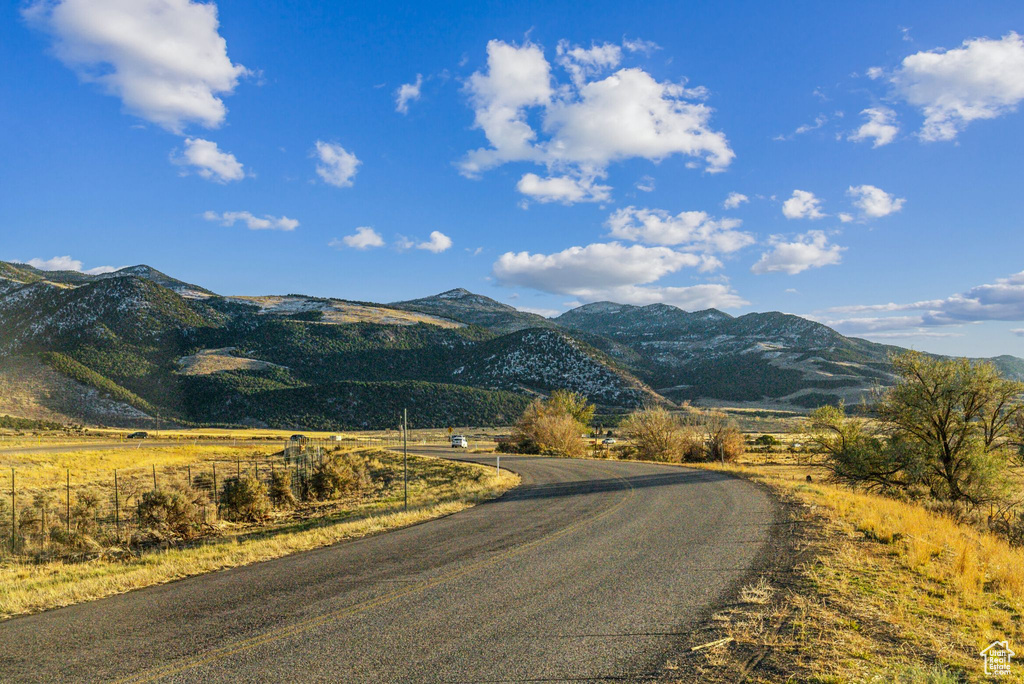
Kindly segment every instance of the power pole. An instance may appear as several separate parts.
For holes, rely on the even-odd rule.
[[[407,448],[407,409],[403,409],[403,474],[404,496],[404,507],[407,512],[408,509],[408,487]]]

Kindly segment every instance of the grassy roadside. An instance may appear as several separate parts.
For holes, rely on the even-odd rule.
[[[428,472],[430,476],[410,479],[409,512],[403,511],[400,499],[391,491],[349,502],[315,518],[290,520],[258,529],[238,527],[200,545],[150,552],[138,556],[103,558],[78,563],[50,562],[36,564],[5,562],[0,565],[0,619],[96,599],[191,576],[262,561],[406,526],[457,512],[480,502],[497,496],[518,483],[519,477],[504,470],[499,474],[483,466],[410,455],[410,471],[415,475],[418,469]]]
[[[758,465],[699,465],[736,474],[765,485],[793,505],[800,533],[797,566],[786,576],[766,576],[742,590],[737,604],[714,617],[719,638],[732,637],[732,643],[683,655],[685,668],[699,673],[703,681],[777,681],[789,679],[816,682],[881,681],[942,683],[986,680],[979,652],[992,641],[1008,639],[1012,649],[1024,643],[1024,549],[1010,547],[1005,541],[918,506],[821,482],[809,467]],[[1024,682],[1024,665],[1015,661],[1011,675],[1000,681]]]

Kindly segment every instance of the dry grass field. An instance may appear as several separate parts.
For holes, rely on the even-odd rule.
[[[765,577],[744,590],[740,605],[715,616],[721,635],[735,641],[699,654],[706,681],[735,681],[749,663],[748,653],[758,653],[761,676],[750,674],[749,681],[774,681],[785,672],[802,681],[827,682],[869,681],[939,683],[984,680],[980,651],[995,639],[1024,644],[1024,549],[1012,547],[1003,539],[910,502],[904,502],[827,483],[824,470],[787,455],[773,454],[768,464],[760,453],[746,455],[733,465],[703,464],[696,466],[730,472],[766,485],[792,504],[803,532],[797,542],[801,554],[792,578]],[[1001,681],[1024,681],[1021,669]]]
[[[404,511],[400,455],[377,448],[355,447],[345,450],[373,463],[376,469],[392,475],[372,488],[329,501],[307,501],[292,509],[273,511],[269,519],[260,523],[233,523],[220,519],[205,525],[203,535],[194,541],[145,547],[97,549],[76,560],[0,556],[0,618],[67,605],[190,576],[274,558],[451,514],[502,493],[519,482],[517,476],[504,470],[501,474],[479,465],[415,456],[409,456],[409,509]],[[197,471],[214,460],[269,459],[278,445],[272,442],[264,446],[238,448],[219,440],[212,444],[184,442],[179,446],[140,446],[128,449],[84,450],[56,453],[2,454],[3,459],[16,463],[19,496],[30,498],[37,492],[48,492],[60,499],[69,468],[73,478],[72,498],[81,482],[102,484],[116,467],[147,474],[156,465],[157,478],[180,485],[186,467]],[[0,475],[0,491],[11,484]]]

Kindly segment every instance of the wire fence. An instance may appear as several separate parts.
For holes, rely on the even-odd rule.
[[[33,481],[30,467],[0,469],[0,556],[42,559],[94,552],[107,548],[139,546],[159,541],[158,531],[174,527],[174,517],[184,515],[183,508],[188,508],[188,525],[200,535],[221,520],[226,507],[235,505],[239,483],[261,485],[271,502],[310,500],[312,481],[327,459],[347,446],[395,446],[378,440],[335,441],[302,439],[285,442],[280,451],[233,459],[211,459],[185,465],[152,465],[81,474],[66,468],[60,481]]]

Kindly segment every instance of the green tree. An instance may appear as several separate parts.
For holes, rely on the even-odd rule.
[[[883,393],[877,408],[877,428],[871,430],[864,421],[847,417],[843,407],[821,407],[811,415],[811,440],[826,454],[826,464],[838,480],[875,489],[895,489],[907,494],[919,489],[935,499],[967,508],[1004,499],[1009,487],[1009,461],[1018,451],[1015,434],[1024,426],[1024,384],[1002,378],[991,364],[963,359],[940,359],[910,351],[892,358],[898,382]]]
[[[585,428],[589,427],[593,419],[595,411],[595,405],[588,402],[584,395],[566,390],[555,390],[551,395],[547,403],[554,411],[569,415],[580,425]]]
[[[825,454],[825,467],[830,470],[833,479],[854,486],[860,486],[870,490],[894,491],[905,490],[921,482],[916,454],[900,443],[882,438],[865,420],[847,416],[844,406],[841,402],[838,406],[824,405],[810,414],[808,440],[820,451]]]
[[[990,363],[958,359],[937,359],[915,352],[908,352],[892,358],[898,381],[884,396],[878,408],[879,415],[894,442],[919,458],[920,474],[934,497],[971,506],[997,500],[1005,493],[1013,427],[1023,410],[1024,383],[1004,379]]]

